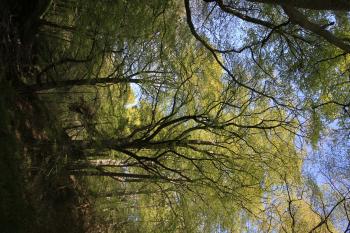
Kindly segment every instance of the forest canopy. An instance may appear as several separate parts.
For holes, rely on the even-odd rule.
[[[30,159],[31,178],[41,175],[51,178],[53,170],[84,187],[79,195],[86,196],[94,219],[85,230],[89,232],[332,232],[350,232],[349,118],[350,96],[349,54],[350,50],[350,3],[345,0],[290,0],[149,0],[121,1],[41,0],[31,4],[32,14],[25,13],[24,5],[8,3],[9,12],[14,12],[18,33],[11,33],[11,43],[0,49],[10,54],[5,48],[16,46],[26,53],[14,60],[21,65],[11,65],[6,75],[17,94],[34,96],[36,103],[41,106],[55,131],[34,140],[30,145],[32,153],[43,153],[49,148],[48,171],[38,172],[34,166],[34,159]]]

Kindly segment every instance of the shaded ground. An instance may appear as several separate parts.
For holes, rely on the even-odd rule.
[[[60,148],[64,143],[64,135],[54,123],[51,117],[35,95],[23,92],[24,80],[33,78],[35,73],[35,46],[38,42],[35,35],[37,30],[36,20],[45,7],[51,1],[4,1],[0,7],[0,38],[0,220],[1,232],[7,233],[14,232],[38,233],[43,232],[85,232],[87,211],[89,211],[88,202],[84,197],[83,191],[76,179],[65,172],[66,155]]]

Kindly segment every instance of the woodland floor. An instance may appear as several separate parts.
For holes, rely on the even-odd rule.
[[[11,3],[5,1],[0,8],[0,64],[0,208],[0,220],[1,232],[7,233],[16,232],[36,233],[45,232],[86,232],[89,213],[89,202],[84,196],[84,192],[78,180],[64,172],[64,164],[66,156],[59,148],[65,141],[59,128],[54,124],[54,120],[36,95],[23,92],[24,81],[33,78],[33,67],[35,67],[35,53],[36,39],[35,16],[29,17],[22,12],[28,3],[12,1]],[[28,17],[23,20],[24,16]]]

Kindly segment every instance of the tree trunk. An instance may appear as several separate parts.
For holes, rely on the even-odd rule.
[[[97,143],[100,147],[104,148],[118,151],[131,149],[156,149],[180,147],[184,148],[185,147],[197,145],[198,146],[218,146],[217,142],[202,140],[175,140],[153,141],[141,141],[127,142],[121,139],[113,139],[111,140],[101,140]],[[71,143],[75,148],[79,148],[81,150],[89,149],[93,149],[96,147],[94,143],[89,141],[81,140],[72,140]]]
[[[348,0],[249,0],[247,1],[253,2],[264,3],[278,5],[283,5],[291,7],[301,8],[315,10],[327,10],[346,11],[350,11],[350,1]]]
[[[110,191],[108,192],[95,194],[96,197],[114,197],[119,196],[117,197],[127,196],[144,195],[150,195],[158,193],[172,192],[176,191],[174,189],[170,188],[163,190],[145,190],[127,191],[122,192],[120,191]],[[92,195],[94,195],[93,193]]]
[[[41,19],[40,18],[39,23],[42,26],[46,26],[57,29],[64,31],[66,31],[74,33],[76,30],[76,28],[72,26],[60,25],[53,22],[48,21],[43,19]]]
[[[134,164],[124,164],[122,161],[113,159],[96,159],[92,160],[80,161],[75,162],[72,164],[70,164],[70,169],[72,170],[76,170],[92,168],[114,167],[127,167],[132,165]]]
[[[56,88],[60,88],[76,86],[92,85],[101,84],[107,84],[128,83],[142,83],[146,81],[139,79],[134,79],[114,78],[98,78],[96,79],[85,79],[69,80],[61,81],[53,83],[40,84],[32,85],[27,87],[27,91],[34,92],[43,91],[52,89]]]
[[[157,180],[165,178],[160,176],[154,175],[141,174],[127,173],[114,172],[102,171],[80,171],[72,170],[74,171],[70,171],[71,175],[82,176],[97,176],[104,177],[102,176],[109,177],[129,178],[133,179],[152,180]]]

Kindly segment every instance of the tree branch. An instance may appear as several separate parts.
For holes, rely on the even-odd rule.
[[[248,0],[246,1],[257,3],[261,3],[277,5],[282,5],[292,7],[308,9],[315,10],[327,10],[346,11],[350,11],[350,1],[346,0]]]
[[[291,22],[300,26],[305,29],[310,31],[323,38],[330,43],[341,49],[346,52],[350,52],[350,44],[345,43],[343,40],[337,37],[333,34],[319,25],[310,21],[300,12],[295,8],[291,7],[287,5],[283,5],[282,7],[284,11],[288,16],[289,17]]]

